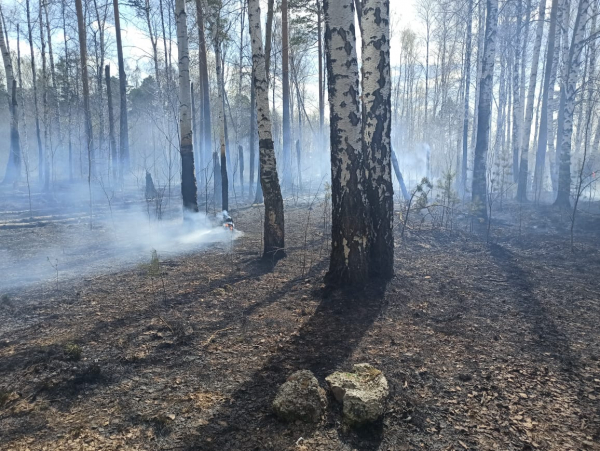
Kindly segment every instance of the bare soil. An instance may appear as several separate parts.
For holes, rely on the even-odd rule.
[[[396,275],[387,285],[374,284],[363,292],[327,292],[321,283],[328,264],[328,237],[321,198],[311,206],[308,199],[288,203],[286,212],[287,258],[276,263],[260,261],[261,227],[259,206],[232,212],[238,228],[246,234],[230,248],[216,245],[176,259],[159,254],[159,271],[150,265],[150,255],[144,256],[145,264],[101,274],[35,284],[6,291],[0,302],[0,450],[82,449],[199,450],[600,450],[600,219],[597,206],[580,215],[572,253],[568,233],[568,216],[547,207],[506,207],[493,224],[490,240],[472,233],[468,221],[456,222],[450,230],[412,221],[402,243],[397,232]],[[384,371],[392,390],[383,420],[359,431],[344,428],[339,407],[331,395],[326,417],[317,425],[288,424],[277,421],[270,408],[276,390],[295,369],[311,369],[324,387],[327,374],[366,361]],[[42,246],[53,242],[68,226],[85,228],[85,224],[57,224],[42,228],[15,228],[0,230],[0,240],[14,251],[34,236]]]

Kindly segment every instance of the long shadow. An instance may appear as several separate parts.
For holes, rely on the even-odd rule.
[[[310,369],[321,382],[330,373],[346,365],[347,361],[384,308],[384,292],[380,289],[371,289],[353,296],[340,293],[325,295],[315,312],[294,337],[278,353],[273,356],[245,383],[238,387],[231,397],[229,402],[222,405],[208,424],[199,428],[187,441],[187,450],[235,450],[286,449],[293,446],[298,437],[309,438],[314,432],[317,426],[301,424],[286,424],[279,422],[271,412],[271,403],[278,388],[292,372],[302,369]],[[382,426],[381,424],[345,436],[344,440],[355,449],[377,449],[382,440]],[[340,419],[339,414],[329,409],[325,425],[333,428]],[[277,443],[266,446],[276,436]]]
[[[504,272],[509,283],[515,293],[516,305],[523,314],[523,318],[530,323],[535,351],[540,355],[547,354],[560,363],[564,371],[570,372],[578,362],[577,358],[572,354],[568,337],[561,331],[548,312],[546,308],[534,292],[529,274],[519,265],[517,257],[510,250],[498,244],[490,244],[491,254],[497,265]]]

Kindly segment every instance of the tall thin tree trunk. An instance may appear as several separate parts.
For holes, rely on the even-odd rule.
[[[35,62],[35,55],[33,45],[33,36],[30,7],[30,0],[26,0],[26,10],[28,29],[28,39],[30,47],[31,63],[32,77],[34,96],[34,105],[35,119],[36,133],[38,152],[38,174],[39,182],[42,183],[44,174],[43,170],[44,160],[44,153],[43,149],[39,119],[38,92],[36,67]]]
[[[393,187],[391,161],[391,90],[390,67],[390,31],[389,0],[364,0],[362,11],[362,88],[363,100],[362,147],[365,158],[368,175],[366,187],[370,216],[371,230],[369,248],[369,268],[372,275],[386,279],[393,277],[394,259],[393,214]]]
[[[93,173],[93,161],[94,157],[93,146],[93,133],[90,106],[90,102],[89,83],[87,61],[86,32],[85,20],[82,5],[82,0],[75,0],[76,4],[77,17],[79,37],[80,59],[82,84],[83,90],[84,112],[84,124],[88,157],[88,186],[90,201],[90,228],[92,228],[92,219],[93,215],[91,182]]]
[[[352,0],[340,0],[336,1],[324,0],[324,7],[326,27],[325,36],[330,113],[331,174],[332,178],[332,246],[329,270],[326,277],[327,284],[336,286],[353,285],[360,286],[365,284],[369,275],[369,245],[368,208],[366,196],[362,188],[365,182],[361,129],[361,118],[359,98],[359,80],[354,21],[354,5]]]
[[[42,62],[42,86],[43,112],[44,138],[44,189],[47,193],[50,189],[50,180],[51,176],[50,171],[51,132],[49,128],[49,113],[48,90],[48,72],[46,56],[46,40],[44,34],[45,28],[43,24],[43,6],[41,0],[39,2],[39,13],[38,18],[39,22],[40,40],[41,47],[40,50]]]
[[[324,76],[323,71],[323,53],[322,30],[322,14],[321,1],[317,0],[316,4],[317,8],[317,41],[318,49],[317,53],[318,57],[318,81],[319,85],[318,90],[319,126],[318,147],[320,151],[324,144],[324,112],[325,108],[324,103],[324,91],[323,80]]]
[[[118,174],[118,156],[114,123],[114,115],[112,95],[110,71],[110,65],[105,65],[105,77],[108,103],[109,125],[109,135],[110,151],[112,166],[112,170],[113,182],[116,181]]]
[[[189,68],[189,56],[187,22],[187,16],[185,0],[176,0],[176,15],[177,37],[179,80],[179,119],[181,167],[182,179],[181,188],[183,204],[184,219],[189,217],[190,213],[198,212],[197,199],[197,190],[194,165],[193,140],[191,109],[191,92]]]
[[[521,202],[527,201],[527,191],[529,180],[529,167],[528,163],[530,139],[533,118],[535,94],[539,61],[545,16],[546,0],[540,0],[538,15],[538,20],[536,30],[536,36],[533,51],[532,62],[528,90],[522,143],[517,194],[517,199]]]
[[[555,202],[555,206],[566,207],[570,207],[571,167],[571,144],[573,129],[573,116],[575,105],[575,99],[577,92],[577,85],[581,64],[581,55],[584,42],[584,37],[590,5],[590,0],[580,0],[576,17],[574,30],[567,62],[568,71],[568,75],[561,85],[561,109],[563,113],[563,122],[562,133],[559,133],[558,138],[560,145],[560,159],[557,198]]]
[[[212,145],[212,141],[211,136],[212,132],[209,83],[208,70],[208,65],[204,25],[204,15],[201,0],[196,0],[196,8],[198,27],[199,49],[199,66],[201,94],[200,108],[202,113],[201,123],[202,122],[200,129],[202,134],[201,138],[202,143],[201,150],[208,161],[210,161]]]
[[[264,197],[265,212],[264,221],[264,248],[263,257],[276,259],[285,255],[284,232],[284,215],[283,200],[279,183],[272,134],[271,114],[269,108],[269,98],[265,56],[263,51],[260,15],[260,0],[248,0],[248,8],[249,24],[252,47],[253,70],[257,101],[257,122],[259,134],[260,170],[260,179]]]
[[[472,189],[473,203],[473,208],[477,217],[487,221],[487,155],[489,146],[490,124],[491,120],[492,102],[493,79],[496,43],[498,18],[498,0],[486,0],[487,12],[485,31],[485,38],[480,86],[478,116],[477,137],[474,155],[474,163]]]
[[[21,169],[21,155],[18,116],[16,94],[16,85],[10,52],[5,37],[5,33],[3,25],[3,17],[0,5],[0,39],[0,50],[2,55],[5,71],[9,111],[10,115],[10,151],[3,183],[12,183],[19,180]]]
[[[226,152],[227,148],[226,137],[226,121],[224,105],[224,82],[221,52],[221,44],[219,34],[219,28],[220,14],[215,19],[213,26],[213,41],[215,54],[218,95],[219,129],[220,147],[221,192],[221,210],[226,211],[229,209],[228,204],[229,185],[227,167],[227,157]]]
[[[290,92],[289,69],[289,39],[288,35],[289,31],[288,16],[288,0],[282,0],[281,4],[282,20],[282,92],[283,114],[283,187],[289,186],[292,182],[291,169],[291,135],[290,112]]]
[[[550,20],[550,28],[548,34],[548,40],[546,52],[546,63],[543,88],[542,93],[542,103],[536,155],[536,161],[534,173],[534,182],[533,187],[536,200],[540,195],[543,185],[544,171],[548,141],[548,135],[549,123],[553,121],[552,115],[550,114],[549,105],[551,93],[554,89],[554,80],[552,74],[556,72],[556,62],[555,55],[558,55],[555,51],[556,30],[557,24],[557,16],[559,4],[559,0],[552,0]]]
[[[468,0],[467,17],[467,29],[465,53],[465,76],[463,125],[462,140],[462,153],[461,176],[461,189],[462,193],[466,193],[467,189],[468,151],[468,138],[469,116],[469,102],[471,70],[472,36],[473,0]]]
[[[521,130],[523,114],[523,107],[521,102],[520,89],[520,79],[519,70],[521,66],[521,60],[526,55],[521,55],[522,47],[521,43],[522,29],[522,6],[523,0],[517,0],[517,16],[515,37],[514,44],[513,88],[513,128],[512,133],[513,165],[512,169],[513,173],[513,182],[518,182],[521,137],[522,135]]]
[[[256,136],[256,128],[257,124],[256,119],[256,91],[254,81],[253,69],[251,77],[252,77],[250,89],[251,89],[250,108],[250,121],[249,144],[248,142],[250,159],[249,166],[249,197],[252,199],[255,180],[254,178],[256,154],[255,150]]]
[[[129,171],[130,165],[129,139],[128,134],[128,122],[127,99],[127,85],[124,62],[120,22],[120,18],[118,0],[113,0],[117,49],[119,72],[120,102],[120,131],[119,136],[120,140],[119,147],[119,154],[121,161],[121,168],[120,175],[122,179],[125,173]]]

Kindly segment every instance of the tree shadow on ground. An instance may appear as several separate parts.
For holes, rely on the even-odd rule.
[[[341,367],[350,366],[345,364],[368,331],[384,309],[384,289],[372,288],[354,295],[338,292],[332,294],[322,293],[323,299],[312,316],[288,342],[257,371],[253,375],[250,380],[239,386],[230,398],[230,402],[222,405],[209,424],[201,427],[187,441],[187,449],[218,450],[233,450],[286,449],[294,446],[296,439],[301,436],[306,439],[313,435],[318,426],[302,424],[286,424],[278,421],[272,413],[271,404],[278,388],[290,374],[301,369],[310,369],[321,383],[327,375]],[[329,407],[324,424],[330,432],[344,435],[341,439],[356,449],[377,449],[383,438],[381,423],[357,432],[346,433],[334,430],[341,420],[338,407],[330,396]]]
[[[534,291],[530,275],[518,262],[517,256],[507,248],[498,244],[490,244],[490,254],[496,264],[504,273],[510,286],[515,292],[513,297],[516,307],[522,312],[524,320],[530,324],[533,350],[539,355],[549,355],[562,366],[563,371],[571,372],[578,363],[577,357],[573,355],[568,337],[561,331],[556,323],[552,318],[546,307]]]

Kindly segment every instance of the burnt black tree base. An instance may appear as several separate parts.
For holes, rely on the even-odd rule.
[[[261,162],[260,166],[260,177],[262,192],[271,194],[268,196],[264,196],[265,216],[264,247],[263,258],[276,261],[286,256],[284,237],[284,208],[276,166],[266,161],[266,154],[274,154],[274,146],[272,138],[271,140],[260,140],[259,145]]]
[[[193,149],[191,146],[188,148],[182,148],[181,152],[182,166],[182,183],[181,188],[184,212],[184,219],[187,213],[198,213],[196,179],[195,174]]]

